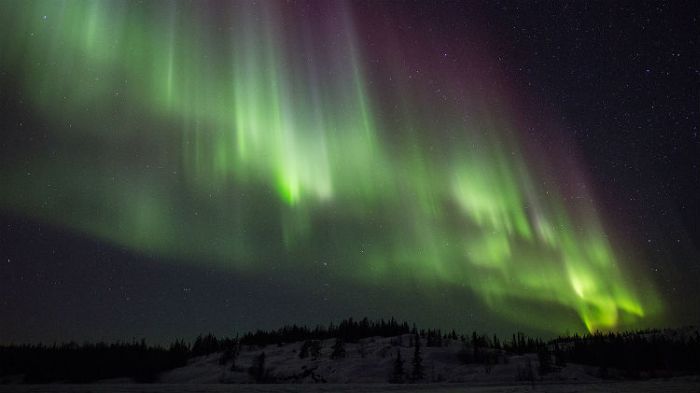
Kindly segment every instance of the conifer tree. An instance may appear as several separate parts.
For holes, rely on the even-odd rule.
[[[309,357],[309,355],[311,344],[311,340],[306,340],[302,345],[299,352],[299,358],[303,359]]]
[[[424,371],[422,363],[422,357],[420,352],[420,348],[421,344],[420,341],[420,337],[416,334],[414,343],[414,354],[412,362],[412,366],[411,379],[414,381],[418,381],[424,379]]]
[[[333,359],[344,358],[346,353],[345,349],[344,342],[340,337],[336,338],[335,342],[332,348],[331,358]]]
[[[313,360],[315,360],[319,358],[321,354],[322,345],[320,340],[312,340],[309,349],[309,353],[311,356]]]
[[[403,369],[404,362],[401,357],[400,349],[397,349],[397,355],[394,362],[392,376],[390,382],[393,383],[404,383],[404,367]]]
[[[474,331],[473,330],[472,337],[472,343],[471,341],[473,352],[473,358],[474,362],[479,362],[481,357],[480,355],[479,348],[479,340],[476,332]]]
[[[265,352],[262,352],[259,356],[255,357],[251,366],[249,369],[249,373],[255,382],[259,383],[264,382],[266,374],[265,367]]]

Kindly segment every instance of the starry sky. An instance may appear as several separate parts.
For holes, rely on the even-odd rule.
[[[424,326],[505,334],[518,330],[540,335],[700,324],[700,302],[694,291],[700,279],[700,114],[697,5],[675,3],[485,2],[200,1],[196,2],[86,1],[7,1],[0,6],[0,342],[139,339],[162,342],[206,332],[225,334],[289,324],[326,323],[350,316],[406,319]]]

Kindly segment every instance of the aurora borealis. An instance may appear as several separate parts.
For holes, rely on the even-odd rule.
[[[37,140],[7,139],[0,162],[0,211],[155,259],[152,263],[200,267],[254,281],[269,274],[305,277],[297,284],[304,287],[320,264],[333,267],[332,283],[348,288],[384,288],[398,299],[416,296],[434,300],[436,314],[446,302],[452,310],[477,304],[507,323],[548,332],[611,330],[655,323],[667,307],[641,254],[600,206],[591,172],[572,139],[557,133],[556,113],[533,114],[526,94],[516,92],[510,77],[498,68],[499,58],[478,25],[458,31],[478,38],[455,38],[447,50],[438,45],[427,30],[407,28],[398,5],[327,1],[306,3],[264,2],[183,2],[31,1],[3,3],[0,9],[0,64],[40,136]],[[534,117],[550,125],[540,144],[530,137]],[[3,122],[9,135],[23,135],[24,121]]]

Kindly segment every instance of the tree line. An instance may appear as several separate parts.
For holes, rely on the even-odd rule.
[[[81,344],[71,343],[59,345],[22,345],[0,346],[0,377],[12,375],[24,375],[23,383],[43,383],[58,382],[85,383],[108,378],[129,377],[138,382],[153,382],[160,372],[184,366],[192,353],[190,346],[181,341],[175,342],[166,348],[159,346],[149,346],[143,340],[139,342],[123,343],[92,343]]]
[[[25,383],[40,383],[59,382],[84,383],[105,379],[127,377],[139,382],[154,382],[161,372],[184,366],[191,358],[218,353],[220,365],[227,365],[231,371],[247,371],[253,380],[259,382],[273,382],[274,378],[265,371],[265,353],[261,353],[247,369],[235,362],[243,347],[252,350],[268,346],[300,342],[298,353],[299,358],[319,359],[323,340],[334,339],[329,358],[334,361],[346,357],[345,343],[358,343],[357,351],[361,357],[367,356],[360,339],[372,337],[398,337],[394,347],[404,346],[407,337],[414,354],[410,359],[402,359],[400,349],[396,350],[390,382],[412,382],[425,381],[426,373],[422,358],[422,342],[428,347],[441,347],[455,341],[462,342],[462,348],[456,355],[462,363],[483,365],[487,373],[497,364],[508,362],[508,355],[537,353],[537,369],[540,376],[562,369],[568,362],[596,367],[601,378],[634,378],[659,377],[700,372],[700,334],[696,331],[690,335],[676,337],[653,330],[631,332],[564,336],[547,342],[518,332],[506,338],[475,333],[470,335],[458,334],[454,331],[444,332],[439,329],[420,329],[395,319],[370,321],[366,318],[359,320],[348,318],[335,325],[310,327],[291,325],[274,330],[257,330],[234,338],[200,335],[191,344],[179,339],[168,346],[148,345],[144,340],[112,343],[8,345],[0,346],[0,383],[14,375],[21,375]],[[322,383],[322,378],[309,369],[306,375],[295,376],[289,381],[310,377]],[[522,380],[534,379],[533,369],[523,370]],[[430,382],[440,377],[430,376]]]
[[[635,378],[665,377],[682,374],[700,374],[700,334],[697,330],[692,334],[675,337],[671,332],[664,333],[657,330],[645,330],[636,332],[614,333],[597,333],[580,336],[576,335],[558,338],[551,341],[546,350],[554,358],[555,364],[565,364],[569,362],[598,367],[598,376],[602,378],[612,378],[616,377]]]

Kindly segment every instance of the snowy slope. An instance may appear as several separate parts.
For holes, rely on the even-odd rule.
[[[390,338],[376,337],[364,339],[357,343],[345,343],[345,358],[330,359],[335,339],[323,340],[320,355],[317,359],[310,358],[300,359],[298,355],[303,342],[292,343],[280,346],[274,345],[263,347],[242,347],[236,362],[236,368],[232,371],[230,362],[225,365],[219,365],[220,353],[195,358],[186,366],[163,374],[159,381],[163,383],[247,383],[254,382],[247,370],[261,353],[265,353],[265,368],[278,382],[299,383],[325,382],[330,383],[387,383],[392,376],[396,354],[400,351],[406,375],[410,374],[414,350],[411,342],[412,334]],[[528,354],[521,356],[506,356],[500,352],[496,363],[489,368],[478,364],[462,364],[457,354],[462,350],[472,350],[457,340],[443,340],[443,347],[427,347],[423,338],[421,349],[425,377],[421,382],[473,382],[488,383],[515,382],[522,379],[523,371],[530,367],[536,377],[538,364],[536,354]],[[547,375],[545,379],[575,381],[598,381],[581,366],[570,365],[562,371]]]

